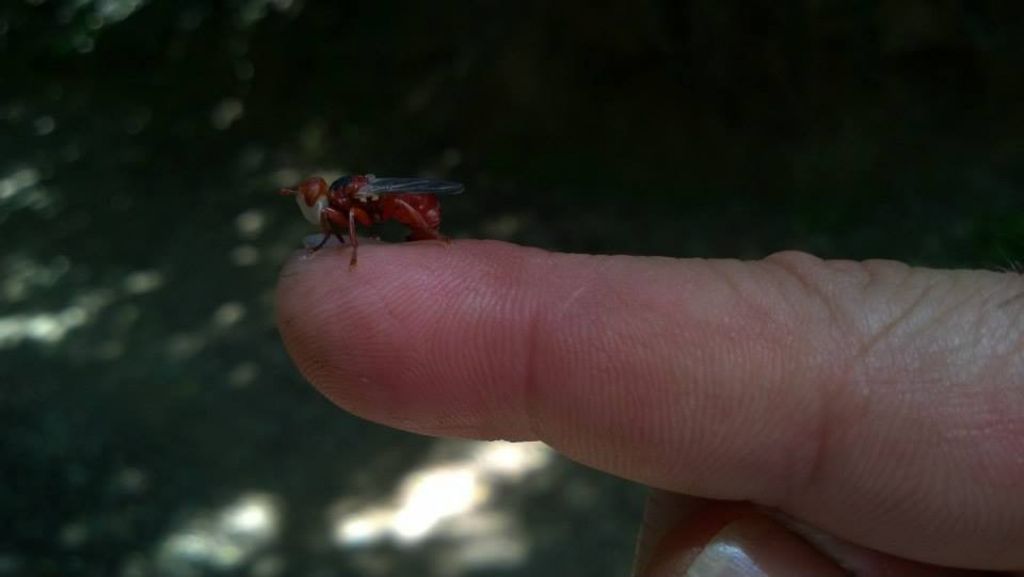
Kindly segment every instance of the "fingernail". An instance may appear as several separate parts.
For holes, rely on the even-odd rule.
[[[762,517],[747,517],[730,523],[710,541],[681,575],[689,577],[800,577],[804,575],[822,577],[842,577],[845,572],[806,542],[777,523]]]

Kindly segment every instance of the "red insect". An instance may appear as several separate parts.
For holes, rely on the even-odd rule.
[[[307,178],[294,188],[280,189],[280,195],[295,196],[303,216],[314,225],[318,225],[325,237],[312,251],[320,250],[333,233],[342,243],[346,229],[352,248],[350,266],[356,266],[358,241],[356,234],[356,223],[369,227],[376,223],[394,220],[411,229],[406,240],[449,240],[439,232],[441,216],[438,196],[463,193],[464,185],[447,181],[417,178],[378,178],[373,175],[354,175],[338,178],[329,187],[322,177]]]

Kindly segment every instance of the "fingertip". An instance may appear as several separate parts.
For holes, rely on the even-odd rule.
[[[665,535],[646,566],[638,575],[645,577],[665,577],[684,574],[695,577],[717,577],[726,576],[747,577],[802,576],[841,577],[847,574],[841,567],[800,538],[766,516],[739,505],[717,504],[707,507],[685,523]]]
[[[360,246],[358,266],[349,269],[347,247],[327,248],[310,257],[299,253],[292,256],[282,270],[277,291],[277,318],[283,341],[303,375],[336,404],[363,417],[398,428],[434,435],[515,438],[526,436],[519,416],[518,382],[522,372],[522,330],[529,320],[531,304],[517,286],[524,272],[546,252],[491,241],[420,242]]]

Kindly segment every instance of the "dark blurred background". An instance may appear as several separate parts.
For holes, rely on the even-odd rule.
[[[272,298],[277,268],[310,229],[276,189],[310,174],[433,175],[463,181],[469,192],[446,203],[445,231],[457,237],[496,238],[563,251],[754,258],[782,249],[802,249],[827,257],[903,259],[921,265],[1014,269],[1024,254],[1024,6],[1017,1],[887,0],[856,2],[723,3],[714,0],[578,1],[303,2],[299,0],[7,0],[0,5],[0,566],[1,576],[386,575],[626,575],[642,503],[642,490],[559,459],[540,447],[424,439],[365,423],[333,407],[303,382],[286,357],[273,324]]]

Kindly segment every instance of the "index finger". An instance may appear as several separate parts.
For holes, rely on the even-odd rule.
[[[780,507],[847,538],[920,560],[996,568],[1024,561],[1009,545],[1024,539],[1024,508],[1015,489],[1024,477],[1021,340],[1004,307],[999,315],[984,303],[1011,303],[1016,285],[997,274],[918,271],[896,263],[827,263],[805,255],[785,254],[754,263],[554,254],[495,242],[460,241],[448,249],[435,243],[366,247],[354,272],[344,265],[344,248],[291,262],[279,286],[279,321],[284,340],[303,373],[334,402],[366,418],[422,434],[543,440],[577,461],[654,486],[719,499],[745,499]]]

